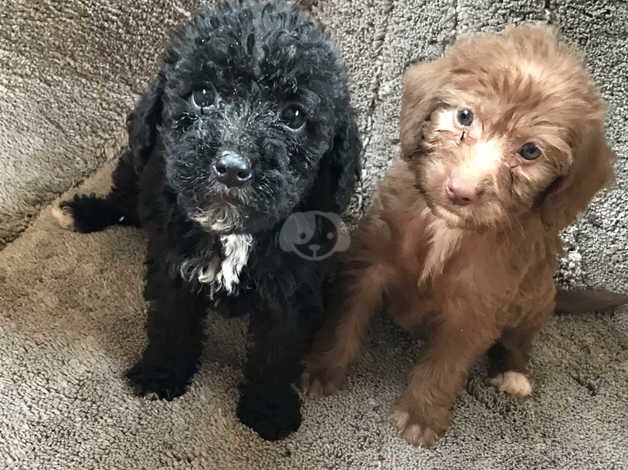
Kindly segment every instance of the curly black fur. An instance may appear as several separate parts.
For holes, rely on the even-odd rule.
[[[166,52],[163,67],[128,119],[129,148],[121,157],[111,192],[107,197],[80,196],[62,206],[74,216],[75,229],[84,232],[99,230],[111,224],[142,225],[149,235],[144,296],[150,304],[147,324],[148,344],[139,362],[129,370],[128,377],[137,392],[171,399],[184,393],[196,369],[203,342],[202,323],[208,309],[225,315],[250,313],[248,356],[237,412],[240,420],[268,440],[280,439],[298,428],[300,421],[300,400],[292,385],[301,374],[301,363],[323,314],[323,291],[328,269],[327,263],[308,261],[279,248],[278,235],[284,220],[296,211],[342,212],[349,200],[358,174],[360,143],[350,107],[345,74],[335,45],[317,23],[282,1],[262,2],[239,0],[204,8],[175,36]],[[252,164],[253,179],[241,187],[228,187],[217,179],[214,163],[226,151],[246,156]],[[242,271],[234,284],[212,282],[217,263],[225,262],[228,239],[251,245]],[[305,123],[289,121],[296,108]]]

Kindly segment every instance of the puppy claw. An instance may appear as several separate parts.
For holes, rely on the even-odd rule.
[[[51,212],[53,217],[61,228],[68,230],[74,230],[75,226],[75,221],[71,209],[67,206],[53,206]]]
[[[181,374],[176,371],[167,370],[152,366],[140,360],[125,373],[129,384],[137,396],[144,396],[150,399],[163,399],[170,401],[182,395],[186,392],[192,372]]]
[[[322,387],[319,381],[312,379],[309,373],[306,372],[302,375],[300,383],[300,387],[304,395],[309,397],[316,398],[322,396]]]
[[[395,406],[391,412],[390,416],[392,421],[400,432],[405,429],[407,424],[410,419],[410,413],[402,410]]]
[[[424,428],[417,424],[412,424],[414,425],[407,426],[405,430],[402,434],[402,436],[406,442],[416,446],[427,447],[431,447],[435,445],[438,440],[438,435],[434,431],[429,428]]]
[[[435,445],[439,439],[441,434],[427,425],[423,424],[417,415],[404,409],[403,405],[397,404],[391,412],[390,416],[400,435],[406,442],[414,446],[430,448]]]
[[[515,396],[523,397],[531,394],[533,388],[531,382],[525,374],[513,371],[508,371],[502,374],[499,374],[495,377],[488,379],[490,383],[502,392]]]
[[[322,369],[311,372],[306,371],[303,375],[301,381],[301,387],[304,393],[308,396],[315,399],[335,394],[346,385],[346,369],[342,368],[333,368],[331,369]]]

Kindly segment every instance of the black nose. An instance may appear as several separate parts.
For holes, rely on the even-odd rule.
[[[229,187],[234,187],[242,185],[252,178],[252,172],[251,163],[249,159],[233,152],[224,152],[213,165],[213,169],[218,180]]]

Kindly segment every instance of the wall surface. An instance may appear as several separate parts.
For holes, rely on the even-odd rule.
[[[192,12],[197,0],[161,0],[153,1],[91,0],[55,2],[22,0],[6,0],[0,15],[0,248],[16,237],[48,202],[89,175],[105,161],[115,157],[124,141],[124,118],[158,66],[164,42],[171,30]],[[628,138],[624,133],[628,83],[628,2],[611,0],[303,0],[326,25],[339,41],[351,79],[353,99],[365,145],[363,181],[353,207],[355,214],[365,207],[375,186],[398,151],[398,121],[402,73],[410,60],[434,58],[459,35],[476,31],[497,30],[508,22],[544,21],[560,25],[566,39],[585,48],[591,70],[609,104],[608,137],[618,156],[618,184],[590,209],[579,224],[566,232],[568,255],[561,276],[567,282],[628,290],[628,218],[625,212],[628,205]]]

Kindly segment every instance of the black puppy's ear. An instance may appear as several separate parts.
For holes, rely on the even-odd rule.
[[[360,177],[360,163],[361,143],[357,126],[350,115],[345,122],[341,124],[337,130],[332,146],[321,160],[317,179],[313,187],[314,191],[311,197],[311,204],[319,210],[340,214],[344,211],[353,193],[355,185]]]
[[[139,172],[147,161],[156,142],[158,127],[161,123],[161,116],[163,108],[163,95],[165,83],[164,73],[161,71],[158,75],[151,83],[148,90],[143,94],[137,103],[135,109],[127,116],[127,128],[129,143],[129,147],[133,156],[134,168]]]

